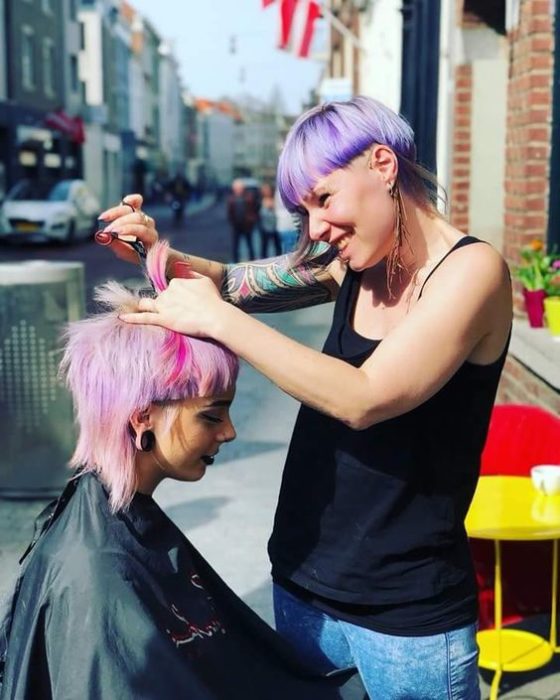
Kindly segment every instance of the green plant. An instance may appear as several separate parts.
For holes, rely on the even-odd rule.
[[[558,256],[553,254],[547,254],[541,241],[536,239],[521,249],[522,264],[514,268],[514,274],[516,278],[520,280],[524,288],[530,291],[545,290],[547,294],[551,294],[551,290],[556,290],[558,285],[558,290],[553,295],[560,294],[560,287],[558,277],[560,277],[560,270],[555,266],[558,261]]]
[[[553,256],[554,258],[551,263],[549,272],[545,282],[545,290],[548,296],[560,296],[560,256]]]

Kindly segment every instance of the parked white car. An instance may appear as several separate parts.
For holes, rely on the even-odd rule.
[[[21,180],[9,192],[0,208],[0,239],[8,239],[20,241],[46,241],[50,240],[70,243],[80,238],[87,238],[94,233],[100,206],[96,197],[83,180],[62,180],[53,185],[46,186],[37,181]]]

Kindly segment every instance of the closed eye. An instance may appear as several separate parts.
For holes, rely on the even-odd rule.
[[[202,413],[200,414],[199,414],[201,418],[213,424],[217,424],[223,422],[221,418],[215,415],[208,413]]]

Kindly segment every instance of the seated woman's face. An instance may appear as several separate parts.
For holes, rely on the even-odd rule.
[[[237,436],[229,414],[229,410],[234,396],[234,388],[222,395],[203,398],[197,398],[176,402],[178,409],[177,417],[168,430],[165,429],[163,409],[156,406],[154,416],[155,421],[154,430],[156,441],[153,452],[143,454],[154,456],[154,476],[166,477],[184,481],[195,481],[203,478],[207,466],[213,463],[215,456],[224,442],[230,442]]]

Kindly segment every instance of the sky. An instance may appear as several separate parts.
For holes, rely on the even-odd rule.
[[[265,100],[270,99],[275,85],[279,87],[288,112],[295,115],[302,111],[302,101],[308,99],[309,90],[317,86],[324,65],[320,61],[312,59],[300,59],[276,48],[278,25],[278,11],[275,5],[262,9],[261,0],[130,0],[130,4],[151,22],[163,38],[172,42],[184,85],[197,97],[217,98],[225,96],[234,97],[248,93]],[[230,53],[231,36],[235,37],[236,53]]]

